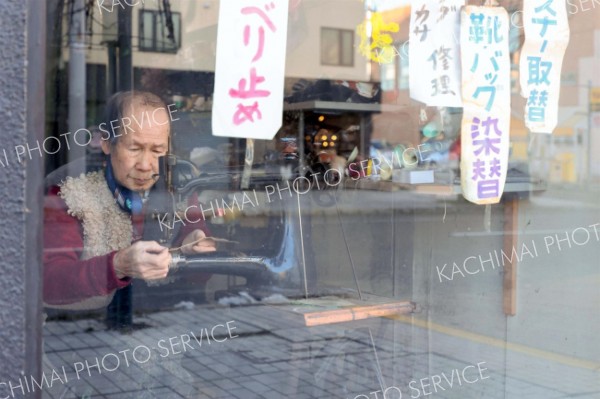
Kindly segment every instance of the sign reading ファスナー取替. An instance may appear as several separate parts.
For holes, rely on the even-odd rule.
[[[460,24],[460,10],[464,4],[464,0],[414,0],[412,4],[409,37],[409,76],[418,78],[409,80],[411,98],[431,106],[439,106],[460,107],[462,103],[460,88],[461,81],[459,36]]]
[[[491,204],[499,202],[504,189],[508,164],[510,117],[510,65],[508,41],[509,37],[509,23],[506,9],[499,7],[466,6],[461,13],[461,52],[463,113],[461,139],[461,184],[464,198],[476,204]]]
[[[214,136],[263,139],[272,139],[280,128],[282,121],[286,46],[288,17],[288,1],[227,0],[220,3],[217,45],[215,84],[212,118],[212,128]]]
[[[524,0],[523,12],[525,39],[520,58],[520,81],[522,94],[527,100],[525,108],[525,123],[531,132],[551,134],[557,124],[558,106],[562,60],[568,44],[570,33],[567,15],[566,3],[561,0]]]

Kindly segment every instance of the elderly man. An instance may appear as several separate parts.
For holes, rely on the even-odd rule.
[[[127,286],[135,278],[151,281],[166,278],[172,258],[168,249],[153,241],[142,241],[145,201],[158,173],[159,157],[167,153],[172,111],[156,96],[147,92],[120,92],[108,100],[105,122],[99,125],[102,134],[102,150],[107,157],[104,169],[74,177],[66,177],[59,172],[50,177],[45,206],[44,235],[44,302],[47,307],[74,309],[92,309],[104,307],[109,303],[117,289]],[[203,221],[180,230],[180,237],[176,242],[186,254],[216,251],[212,240],[199,240],[206,236]]]

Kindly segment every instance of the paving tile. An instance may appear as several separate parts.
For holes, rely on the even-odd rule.
[[[265,399],[282,398],[345,398],[350,394],[368,393],[379,388],[378,370],[386,384],[401,387],[406,398],[410,396],[409,382],[452,371],[485,360],[490,378],[475,384],[457,386],[432,394],[431,398],[534,398],[553,399],[573,397],[600,399],[600,383],[596,372],[553,363],[521,353],[506,353],[503,349],[434,332],[422,331],[431,348],[427,351],[394,341],[394,337],[410,336],[419,333],[419,329],[388,320],[362,324],[353,330],[351,323],[313,328],[303,327],[279,307],[249,306],[236,308],[197,308],[186,311],[160,312],[141,317],[150,327],[127,334],[105,330],[102,323],[96,320],[80,320],[73,322],[47,322],[44,329],[45,368],[58,368],[64,366],[68,370],[69,384],[43,392],[43,398],[74,397],[90,391],[93,397],[127,398],[164,397]],[[161,358],[157,346],[160,341],[223,323],[234,319],[240,337],[220,343],[204,341],[202,347]],[[132,349],[139,345],[149,346],[152,353],[151,361],[145,364],[120,365],[117,371],[98,373],[93,368],[90,376],[83,371],[80,381],[76,379],[73,369],[74,362],[93,362],[107,354]]]

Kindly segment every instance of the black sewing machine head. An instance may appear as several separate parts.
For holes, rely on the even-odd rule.
[[[303,249],[302,240],[310,237],[310,226],[308,216],[304,216],[304,236],[301,235],[299,213],[294,199],[293,207],[288,212],[285,206],[277,212],[268,212],[264,215],[240,215],[239,219],[226,223],[215,224],[210,218],[206,218],[206,223],[214,236],[240,242],[240,246],[227,246],[226,251],[219,248],[217,252],[190,256],[176,256],[182,266],[177,273],[188,273],[201,272],[243,277],[246,281],[237,290],[259,291],[263,293],[283,293],[287,296],[306,296],[313,283],[313,260],[312,252],[302,254]],[[154,240],[165,246],[172,247],[182,227],[182,223],[173,223],[179,219],[185,220],[185,215],[178,213],[178,203],[185,203],[189,197],[209,190],[223,199],[232,192],[231,186],[239,188],[240,174],[201,174],[193,163],[169,154],[160,158],[157,180],[150,192],[146,204],[146,215],[143,240]],[[253,228],[246,226],[256,222],[251,218],[260,219],[261,226]],[[256,184],[251,190],[261,189]],[[232,190],[238,193],[244,191]]]

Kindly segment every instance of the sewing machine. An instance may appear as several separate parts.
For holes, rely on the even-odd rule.
[[[200,272],[244,277],[244,285],[227,288],[232,295],[242,290],[255,293],[259,296],[281,293],[287,297],[308,297],[314,284],[314,263],[312,250],[304,241],[310,237],[310,223],[308,214],[298,210],[300,199],[295,198],[280,200],[276,207],[263,210],[252,209],[253,215],[239,214],[225,222],[216,223],[207,216],[206,221],[213,235],[228,234],[227,239],[238,241],[239,245],[228,245],[227,249],[211,253],[187,256],[178,251],[173,252],[172,272],[168,275],[174,278]],[[200,173],[194,164],[178,157],[169,151],[168,155],[161,157],[157,181],[148,195],[143,240],[154,240],[171,249],[182,225],[173,221],[185,220],[185,216],[177,204],[186,202],[189,197],[210,190],[226,195],[254,191],[254,195],[262,190],[267,183],[272,183],[273,179],[248,180],[246,191],[231,189],[240,187],[243,173]],[[220,292],[216,296],[225,296],[229,292]],[[165,224],[173,228],[164,228]]]

